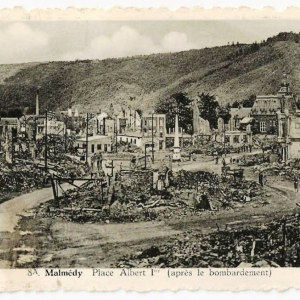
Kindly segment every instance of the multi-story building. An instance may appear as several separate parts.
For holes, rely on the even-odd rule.
[[[141,118],[138,112],[129,108],[125,109],[122,109],[122,111],[117,117],[117,129],[120,134],[127,132],[137,132],[141,130]]]
[[[283,77],[280,89],[276,95],[265,95],[257,96],[254,103],[250,113],[250,117],[254,118],[254,123],[252,129],[253,133],[264,134],[269,134],[276,135],[278,126],[277,121],[277,112],[281,110],[283,106],[291,112],[296,111],[296,103],[297,97],[291,93],[289,84],[287,81],[287,76],[284,72]]]
[[[5,137],[5,135],[6,133],[11,131],[13,127],[14,128],[18,130],[17,131],[18,133],[20,130],[21,123],[19,119],[17,118],[0,118],[0,137]]]
[[[28,115],[21,118],[21,128],[20,133],[29,138],[30,139],[41,139],[46,133],[46,125],[47,127],[47,134],[58,135],[64,135],[66,130],[66,126],[65,122],[59,121],[58,121],[56,117],[47,119],[47,126],[46,123],[46,116],[44,115],[34,116],[36,115]]]
[[[152,135],[153,137],[154,145],[154,149],[157,150],[165,149],[166,145],[166,118],[165,114],[158,114],[152,113],[154,114],[143,115],[142,118],[142,136],[145,140],[149,140],[149,142],[152,142]]]

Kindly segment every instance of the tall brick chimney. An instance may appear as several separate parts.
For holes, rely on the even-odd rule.
[[[39,116],[39,89],[37,89],[36,94],[36,116]]]

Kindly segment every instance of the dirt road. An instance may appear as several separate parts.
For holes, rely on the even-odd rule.
[[[24,194],[20,196],[14,198],[1,204],[0,205],[0,232],[13,232],[19,221],[21,216],[31,215],[30,210],[36,206],[53,198],[52,188],[43,188],[30,193]],[[74,188],[71,184],[63,184],[62,186],[65,190]],[[81,183],[75,181],[75,184],[80,185]],[[59,191],[59,195],[61,195],[61,191]]]

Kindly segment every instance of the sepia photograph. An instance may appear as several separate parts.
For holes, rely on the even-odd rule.
[[[105,277],[106,268],[122,268],[125,273],[140,268],[228,268],[227,272],[234,272],[235,268],[273,268],[300,267],[300,31],[300,20],[169,20],[48,20],[0,21],[0,28],[0,137],[0,269],[25,269],[46,268],[51,276],[63,276],[61,268],[96,268]]]

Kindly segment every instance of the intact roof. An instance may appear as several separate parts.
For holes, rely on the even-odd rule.
[[[246,117],[249,117],[251,110],[252,109],[247,107],[244,107],[240,108],[231,108],[230,112],[231,114],[231,118],[235,118],[242,119]]]
[[[246,117],[244,118],[239,122],[242,124],[248,124],[254,119],[250,117]]]
[[[257,96],[256,101],[255,101],[251,111],[251,114],[274,114],[279,110],[281,109],[281,102],[283,98],[284,109],[288,109],[290,111],[295,111],[296,109],[296,105],[294,96],[290,95],[283,96],[279,94],[277,95]]]
[[[257,96],[256,101],[255,101],[251,111],[251,114],[275,114],[281,107],[280,101],[280,97],[277,96],[279,95],[270,95],[266,96]]]
[[[133,137],[137,137],[140,138],[142,137],[142,133],[140,132],[125,132],[127,133],[122,133],[117,136]]]
[[[0,118],[0,124],[7,125],[5,124],[12,125],[17,124],[19,123],[19,119],[17,118]]]
[[[110,137],[105,135],[97,135],[93,136],[89,136],[88,139],[89,142],[94,141],[101,140],[106,138],[110,139]],[[81,141],[84,142],[86,141],[86,137],[82,137],[84,138],[78,138],[77,141]]]

